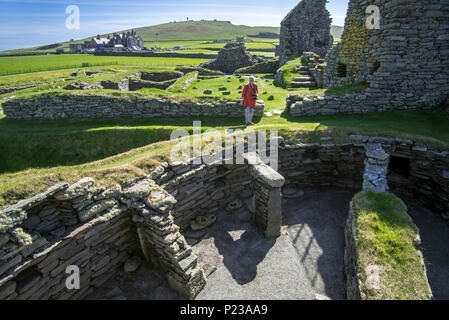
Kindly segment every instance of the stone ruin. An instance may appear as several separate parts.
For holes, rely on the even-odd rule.
[[[341,42],[330,50],[326,57],[327,63],[324,72],[323,80],[325,88],[336,87],[363,82],[367,83],[368,87],[364,93],[348,95],[344,97],[330,96],[323,99],[300,101],[289,110],[295,115],[322,115],[342,113],[361,113],[379,111],[421,109],[433,109],[444,106],[444,102],[449,96],[449,3],[445,1],[426,0],[412,1],[376,1],[380,15],[380,29],[368,28],[366,23],[370,21],[371,13],[365,13],[372,2],[365,0],[352,0],[350,1]]]
[[[255,55],[251,55],[246,49],[244,43],[227,43],[224,48],[220,50],[216,59],[206,62],[200,65],[201,67],[209,69],[223,72],[227,74],[232,74],[237,70],[241,68],[252,66],[258,63],[264,62],[266,59]]]
[[[333,42],[333,38],[330,33],[330,28],[332,20],[330,14],[326,8],[326,0],[302,0],[284,19],[281,24],[280,45],[279,56],[280,54],[280,66],[284,65],[292,56],[300,57],[305,52],[315,52],[323,58],[331,47]]]
[[[277,237],[281,234],[282,212],[282,199],[302,188],[342,188],[355,191],[365,189],[381,192],[389,189],[402,196],[412,197],[447,220],[449,209],[447,202],[449,192],[448,151],[431,149],[419,142],[399,138],[359,136],[353,135],[348,143],[335,143],[328,141],[324,143],[300,144],[277,137],[273,138],[266,147],[268,152],[273,144],[279,146],[279,172],[264,164],[255,153],[240,153],[248,150],[247,144],[241,149],[237,143],[233,149],[218,151],[225,159],[233,158],[236,164],[190,159],[183,162],[163,163],[148,175],[137,177],[109,189],[96,187],[93,179],[85,178],[74,184],[60,183],[39,194],[0,211],[0,300],[81,299],[93,292],[120,271],[128,259],[143,255],[147,261],[175,290],[187,298],[193,298],[203,289],[207,282],[201,259],[194,252],[186,240],[186,232],[193,218],[225,208],[236,199],[253,198],[253,223],[265,238]],[[66,289],[66,268],[71,265],[80,266],[82,287],[79,291]],[[398,167],[397,161],[408,162],[408,172],[403,172],[404,166]],[[357,272],[351,272],[348,281],[357,283]],[[357,297],[357,292],[350,291],[348,297]],[[356,259],[356,254],[350,253],[351,258]]]

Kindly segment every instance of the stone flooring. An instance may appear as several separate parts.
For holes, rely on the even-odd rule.
[[[428,279],[435,299],[440,300],[449,300],[449,228],[448,223],[442,220],[440,216],[422,207],[414,201],[409,199],[404,199],[410,215],[420,230],[420,233],[422,242],[421,249],[423,253],[426,264]]]
[[[283,205],[283,227],[282,236],[273,240],[264,239],[252,224],[250,212],[246,209],[231,213],[220,214],[217,223],[208,230],[209,236],[193,247],[201,262],[205,265],[205,269],[216,268],[215,272],[210,275],[206,286],[196,299],[256,299],[307,300],[321,299],[325,297],[332,299],[345,299],[343,262],[344,239],[344,226],[352,193],[343,191],[327,191],[309,192],[302,198],[297,200],[284,200]]]
[[[344,239],[344,226],[347,215],[349,202],[353,196],[352,192],[329,190],[314,191],[308,190],[303,198],[295,200],[284,200],[283,205],[283,228],[281,237],[270,240],[264,239],[257,231],[251,221],[251,212],[245,207],[233,213],[220,212],[216,223],[205,231],[201,241],[191,238],[187,238],[209,276],[207,285],[197,298],[210,300],[219,299],[241,300],[250,299],[281,299],[288,300],[305,299],[309,300],[320,299],[345,299],[343,259]],[[136,274],[128,275],[121,272],[93,293],[86,299],[181,299],[178,295],[168,288],[164,281],[144,264]]]

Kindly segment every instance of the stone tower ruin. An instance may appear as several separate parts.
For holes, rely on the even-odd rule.
[[[380,0],[376,1],[360,0],[350,0],[341,43],[331,49],[326,57],[327,63],[324,73],[324,87],[329,88],[365,81],[370,84],[361,100],[365,106],[372,106],[371,109],[381,111],[399,109],[428,109],[436,107],[449,97],[449,2],[445,0]],[[380,21],[378,29],[367,26],[375,13],[371,4],[376,4]]]
[[[326,6],[327,0],[302,0],[284,19],[281,24],[280,45],[280,66],[284,65],[292,55],[298,57],[305,52],[314,52],[324,58],[333,43],[333,38],[330,33],[330,28],[332,20]]]

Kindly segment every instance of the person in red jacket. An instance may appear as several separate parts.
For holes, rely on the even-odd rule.
[[[252,118],[254,114],[254,109],[256,105],[259,92],[258,91],[258,87],[255,83],[255,79],[252,75],[249,79],[249,83],[243,88],[241,104],[244,107],[245,111],[245,122],[247,126],[251,125],[255,125],[252,122]]]

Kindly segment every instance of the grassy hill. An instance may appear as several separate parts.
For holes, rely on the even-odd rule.
[[[335,25],[331,26],[331,33],[334,38],[334,39],[338,40],[340,39],[344,29],[344,27],[340,26],[333,26]]]
[[[156,34],[159,34],[159,41],[204,41],[234,39],[237,37],[246,37],[257,34],[261,32],[265,32],[280,33],[280,27],[254,27],[242,25],[234,25],[227,21],[215,21],[203,20],[201,21],[191,21],[173,22],[152,26],[137,28],[134,30],[142,37],[145,42],[154,42],[156,38]],[[52,45],[43,45],[35,47],[18,49],[5,51],[0,52],[1,55],[29,53],[38,53],[55,52],[56,49],[63,49],[67,51],[71,42],[67,41],[62,43]],[[335,38],[340,38],[343,27],[332,26],[331,31]],[[79,43],[91,37],[74,41],[74,43]],[[117,32],[126,32],[131,30],[122,30]]]
[[[209,21],[203,20],[201,21],[192,21],[174,22],[153,26],[134,29],[140,34],[145,41],[154,41],[156,37],[156,33],[159,33],[159,40],[163,41],[174,40],[215,40],[234,39],[237,37],[253,35],[257,34],[260,32],[267,32],[280,33],[280,27],[253,27],[241,25],[233,25],[232,23],[225,21]]]

